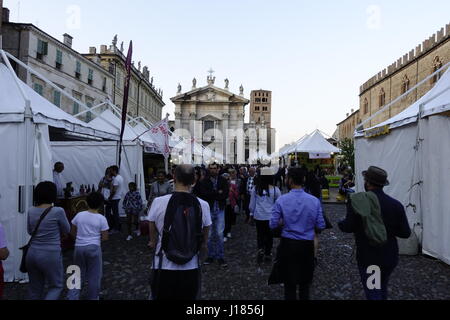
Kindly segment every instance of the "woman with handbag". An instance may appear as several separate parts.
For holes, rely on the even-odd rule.
[[[260,174],[256,181],[255,187],[251,193],[251,196],[249,208],[251,221],[255,221],[257,232],[257,245],[258,247],[257,260],[258,265],[264,261],[272,262],[273,235],[269,225],[273,207],[276,201],[281,195],[280,189],[274,185],[274,174],[271,168],[261,168]]]
[[[63,290],[64,275],[62,254],[61,249],[61,236],[66,236],[70,231],[70,225],[67,219],[64,209],[53,206],[57,198],[57,189],[55,184],[51,182],[42,182],[37,185],[34,192],[34,198],[35,206],[28,210],[27,230],[31,237],[27,247],[28,250],[24,250],[25,256],[24,263],[26,264],[21,266],[22,271],[25,268],[29,275],[29,298],[32,300],[58,300]],[[44,288],[47,283],[48,287],[48,292],[44,295]]]

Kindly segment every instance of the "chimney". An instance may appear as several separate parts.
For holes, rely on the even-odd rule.
[[[89,49],[89,53],[92,54],[96,54],[96,47],[90,47]]]
[[[63,36],[64,40],[64,44],[69,47],[72,48],[72,43],[73,37],[66,33]]]
[[[100,54],[106,54],[107,52],[107,46],[105,45],[101,45],[100,48]]]
[[[2,23],[8,23],[9,21],[10,14],[10,10],[8,8],[4,8],[3,6],[2,11],[2,15],[1,19]]]

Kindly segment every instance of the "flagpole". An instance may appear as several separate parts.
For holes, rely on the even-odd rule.
[[[120,168],[121,162],[121,153],[122,149],[123,137],[125,129],[125,125],[127,120],[127,109],[128,105],[129,87],[131,75],[132,64],[132,60],[133,44],[131,40],[130,43],[129,48],[126,60],[125,66],[127,73],[127,74],[124,86],[124,96],[122,108],[122,119],[120,137],[119,145],[118,160],[118,165]]]

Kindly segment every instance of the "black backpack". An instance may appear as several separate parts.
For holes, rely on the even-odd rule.
[[[200,203],[194,195],[187,193],[179,192],[175,192],[169,201],[166,211],[162,239],[161,248],[164,252],[168,260],[180,265],[188,263],[199,251],[203,240],[202,211]]]

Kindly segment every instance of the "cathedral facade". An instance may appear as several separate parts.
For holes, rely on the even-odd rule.
[[[197,79],[192,80],[192,88],[188,91],[183,93],[181,85],[178,85],[177,95],[171,99],[175,106],[175,118],[174,127],[178,135],[196,142],[212,150],[226,163],[245,163],[245,134],[244,129],[245,107],[251,101],[244,97],[244,89],[242,84],[239,89],[239,94],[231,92],[229,88],[229,80],[225,79],[223,88],[216,86],[216,78],[212,76],[212,71],[210,74],[207,78],[207,85],[203,86],[197,87]]]

